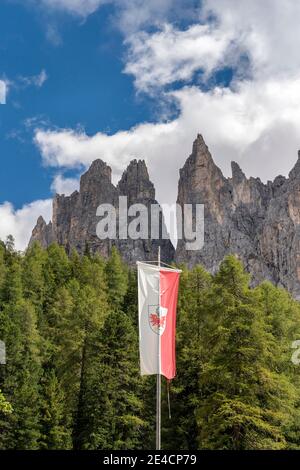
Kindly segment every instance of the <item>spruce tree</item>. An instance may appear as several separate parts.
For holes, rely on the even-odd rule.
[[[120,310],[111,312],[107,317],[101,332],[96,332],[92,342],[87,345],[91,365],[85,369],[83,380],[84,385],[81,403],[81,411],[78,422],[77,447],[83,449],[138,449],[142,446],[143,429],[145,425],[143,417],[143,404],[139,394],[139,380],[136,334],[130,320],[126,314]]]
[[[214,300],[212,312],[212,323],[208,323],[209,327],[204,333],[205,338],[206,357],[200,377],[200,384],[203,398],[198,400],[197,419],[199,430],[198,440],[201,448],[242,450],[247,449],[281,449],[287,446],[283,430],[289,414],[294,392],[285,378],[276,371],[276,358],[273,354],[274,338],[269,332],[256,293],[249,289],[249,276],[244,273],[242,266],[234,256],[228,256],[222,263],[219,271],[215,277]]]
[[[120,308],[127,290],[128,277],[127,276],[127,270],[116,248],[113,246],[110,258],[107,262],[105,270],[106,274],[106,280],[108,288],[108,296],[109,302],[112,308],[116,309]]]
[[[206,355],[204,348],[204,338],[203,334],[204,326],[209,320],[210,314],[210,305],[211,277],[201,266],[197,266],[190,272],[183,265],[180,282],[178,303],[177,326],[177,375],[171,383],[171,395],[172,417],[170,421],[166,418],[167,427],[163,438],[169,449],[176,447],[187,449],[196,449],[198,445],[197,441],[198,429],[196,418],[196,408],[202,393],[199,383],[203,361]]]
[[[17,449],[35,449],[39,448],[40,428],[39,420],[40,392],[39,384],[41,373],[41,367],[39,351],[39,337],[36,326],[36,313],[33,306],[28,301],[21,298],[17,302],[7,304],[1,314],[2,320],[2,336],[6,344],[7,360],[2,378],[2,388],[13,409],[13,413],[0,421],[0,425],[2,432],[0,438],[0,448]]]
[[[42,386],[41,415],[41,428],[40,447],[47,450],[68,449],[72,448],[71,424],[68,420],[68,415],[66,415],[65,400],[66,398],[58,379],[54,369],[50,369],[45,371],[41,382]]]
[[[256,289],[268,330],[274,338],[272,352],[275,362],[276,369],[288,383],[289,393],[286,397],[286,406],[290,408],[289,417],[284,428],[284,432],[287,443],[287,448],[296,449],[300,449],[300,383],[299,366],[293,363],[291,359],[292,348],[291,347],[294,341],[300,340],[300,306],[298,302],[294,300],[288,292],[281,288],[277,288],[269,282],[264,282]],[[292,402],[290,397],[293,397]]]
[[[42,322],[43,320],[43,307],[45,299],[45,295],[46,289],[44,271],[48,256],[47,251],[42,248],[39,243],[36,242],[28,249],[22,263],[22,277],[23,293],[24,297],[29,299],[34,305],[38,313],[38,320]]]

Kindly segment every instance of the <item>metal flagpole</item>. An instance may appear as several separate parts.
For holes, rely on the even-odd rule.
[[[160,325],[160,323],[158,329],[158,355],[159,373],[157,374],[156,401],[156,450],[161,450],[161,376],[160,371],[161,363],[160,364],[161,349]],[[158,315],[160,320],[160,280],[159,283],[159,300]],[[161,262],[160,257],[160,245],[158,248],[158,266],[160,267]]]

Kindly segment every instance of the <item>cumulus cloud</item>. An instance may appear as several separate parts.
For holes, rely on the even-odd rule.
[[[277,76],[286,77],[292,75],[299,75],[300,63],[299,49],[300,31],[298,26],[300,15],[300,3],[293,0],[263,0],[251,0],[251,2],[238,2],[234,0],[204,0],[201,20],[206,20],[210,15],[216,18],[215,25],[216,31],[226,33],[231,31],[235,39],[233,44],[238,44],[242,50],[247,52],[250,59],[254,78],[264,78]]]
[[[127,37],[126,42],[129,48],[125,72],[133,75],[138,90],[148,92],[179,80],[190,80],[196,71],[203,71],[205,79],[215,70],[227,66],[236,68],[239,80],[245,75],[245,58],[248,58],[249,70],[247,70],[247,78],[250,74],[253,80],[271,77],[294,77],[299,75],[300,61],[298,46],[300,39],[300,31],[298,26],[300,15],[300,4],[291,0],[286,0],[283,5],[282,0],[253,0],[249,2],[238,2],[234,0],[204,0],[200,14],[198,24],[193,24],[184,29],[175,28],[172,24],[163,24],[158,31],[152,32],[140,31]]]
[[[57,167],[78,167],[81,163],[86,167],[96,158],[101,158],[111,165],[116,175],[120,174],[131,159],[135,157],[141,157],[146,159],[152,179],[156,185],[160,202],[173,202],[176,198],[178,171],[190,153],[192,142],[199,131],[204,135],[216,161],[227,176],[230,172],[230,160],[237,160],[248,174],[261,177],[265,180],[273,178],[280,173],[287,174],[295,161],[300,140],[300,78],[292,80],[269,80],[254,84],[250,81],[244,81],[238,84],[234,90],[227,88],[216,88],[206,93],[195,87],[188,87],[170,94],[178,103],[180,114],[176,119],[166,123],[148,123],[137,126],[128,131],[122,131],[110,136],[100,133],[90,137],[83,133],[68,129],[52,131],[37,129],[35,139],[41,151],[45,164]]]
[[[55,167],[73,168],[82,166],[87,167],[95,158],[100,158],[110,164],[114,173],[114,181],[115,183],[130,160],[136,157],[145,158],[149,165],[150,171],[154,168],[164,151],[172,147],[172,138],[175,133],[174,131],[177,126],[177,121],[164,124],[142,124],[128,131],[121,131],[111,136],[102,133],[98,133],[91,137],[82,132],[77,132],[70,129],[66,129],[59,131],[44,131],[40,129],[36,131],[35,140],[42,154],[45,164]],[[174,145],[176,145],[178,139],[174,139]],[[162,160],[160,167],[165,166]]]
[[[51,186],[51,190],[55,193],[59,194],[63,194],[67,196],[73,193],[74,191],[79,189],[79,180],[75,178],[67,178],[65,177],[61,174],[57,174],[54,179]]]
[[[6,104],[7,89],[7,85],[5,81],[1,80],[0,81],[0,104]]]
[[[222,32],[216,30],[210,25],[204,25],[200,24],[194,25],[185,30],[180,31],[167,23],[160,32],[152,33],[141,32],[128,38],[127,42],[129,46],[128,61],[124,70],[125,73],[132,74],[135,78],[135,84],[138,90],[148,92],[155,88],[177,81],[187,81],[193,78],[193,74],[198,70],[202,70],[207,77],[215,68],[220,68],[225,62],[225,54],[233,37],[230,31]]]
[[[7,236],[12,234],[14,236],[16,249],[23,250],[27,247],[31,234],[32,230],[35,225],[37,219],[41,214],[47,223],[50,220],[52,215],[52,200],[39,200],[23,206],[21,209],[16,210],[11,203],[5,202],[0,205],[0,239],[5,240]]]

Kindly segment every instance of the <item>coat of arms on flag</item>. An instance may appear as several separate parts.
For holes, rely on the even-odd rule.
[[[161,335],[162,335],[165,330],[166,326],[167,317],[168,309],[164,307],[160,307],[157,305],[148,305],[148,318],[150,327],[154,333]]]

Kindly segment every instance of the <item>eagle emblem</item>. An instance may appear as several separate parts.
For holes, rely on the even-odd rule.
[[[161,335],[162,335],[165,330],[167,318],[168,309],[164,307],[161,307],[157,305],[149,305],[148,308],[148,319],[150,327],[154,333]]]

